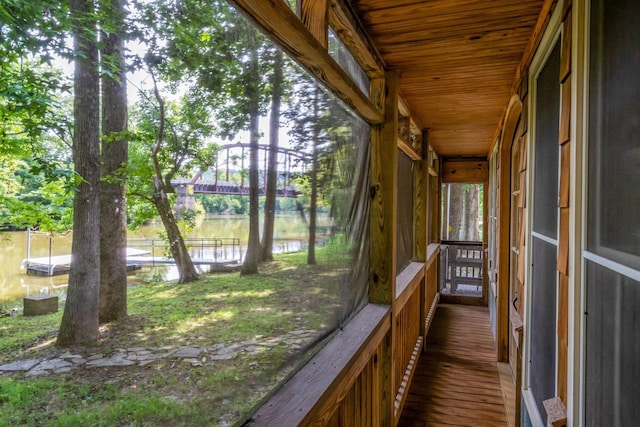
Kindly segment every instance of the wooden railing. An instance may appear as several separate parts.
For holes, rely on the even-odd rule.
[[[439,299],[438,286],[438,268],[439,244],[433,244],[428,247],[426,263],[412,263],[399,274],[396,281],[396,299],[394,315],[395,320],[393,333],[394,339],[394,360],[393,364],[394,374],[393,388],[395,393],[394,410],[394,426],[398,422],[404,405],[419,356],[423,348],[426,336]]]
[[[442,241],[441,270],[442,277],[441,290],[443,294],[457,295],[482,296],[483,276],[483,251],[482,242],[464,242]]]
[[[266,403],[262,405],[245,425],[252,426],[306,426],[310,425],[319,426],[395,426],[399,419],[429,326],[439,300],[438,286],[439,244],[433,244],[428,247],[426,263],[412,263],[396,277],[396,299],[393,306],[368,304],[340,331],[329,341],[327,345],[278,390]]]
[[[396,424],[400,414],[401,408],[407,395],[408,389],[422,345],[423,339],[421,332],[420,309],[422,295],[424,291],[425,264],[415,262],[410,264],[398,275],[396,282],[396,290],[394,345],[394,390],[395,394],[394,409],[394,417]]]
[[[424,331],[423,335],[426,336],[440,299],[439,286],[439,258],[441,257],[440,246],[439,244],[429,244],[427,252],[426,279],[425,299],[424,297],[425,309],[425,313],[422,317],[424,320]]]
[[[257,426],[341,425],[341,419],[358,420],[355,425],[370,426],[389,425],[390,419],[385,419],[381,409],[385,400],[389,401],[388,391],[384,389],[385,364],[390,362],[391,307],[382,305],[368,304],[314,357],[253,415],[246,425]]]

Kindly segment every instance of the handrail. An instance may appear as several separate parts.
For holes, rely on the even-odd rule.
[[[396,312],[399,312],[413,293],[415,288],[420,282],[425,274],[424,263],[412,262],[396,277]]]
[[[428,269],[431,265],[437,258],[440,252],[440,243],[432,243],[427,246],[427,257],[426,266]]]
[[[443,240],[439,243],[442,245],[459,245],[478,246],[482,247],[483,243],[482,241],[471,241],[451,240]]]
[[[332,409],[342,400],[359,374],[372,358],[376,359],[377,351],[391,327],[390,306],[384,305],[368,304],[338,333],[333,337],[325,347],[304,366],[267,401],[251,418],[245,425],[252,426],[293,426],[314,424],[325,425],[333,413]]]
[[[441,245],[442,250],[441,263],[441,277],[440,290],[442,293],[454,296],[462,296],[481,297],[482,293],[481,288],[483,284],[483,242],[455,241],[443,241]],[[459,292],[459,286],[470,287],[476,286],[476,291],[467,289]]]

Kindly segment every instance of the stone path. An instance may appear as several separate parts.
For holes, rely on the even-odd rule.
[[[25,376],[32,376],[67,373],[77,367],[92,368],[101,367],[105,368],[137,365],[145,366],[161,359],[172,359],[177,362],[200,366],[222,360],[230,360],[239,356],[243,357],[251,356],[266,352],[279,345],[284,345],[291,349],[299,349],[311,342],[320,335],[320,331],[316,330],[298,329],[281,336],[264,339],[260,335],[251,340],[230,344],[218,344],[208,347],[174,347],[170,346],[150,348],[144,347],[134,347],[126,349],[121,349],[109,355],[102,354],[82,355],[65,352],[56,357],[48,359],[36,359],[20,360],[5,364],[0,366],[0,372],[25,372]]]

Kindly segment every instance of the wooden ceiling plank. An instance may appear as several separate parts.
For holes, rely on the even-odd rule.
[[[424,127],[430,129],[429,142],[440,155],[487,155],[494,133],[511,93],[514,75],[536,29],[536,22],[544,3],[552,0],[493,0],[489,3],[475,0],[351,0],[351,4],[387,66],[398,71],[400,76],[399,86],[408,108]]]
[[[505,0],[482,1],[472,0],[441,0],[437,1],[425,1],[397,7],[366,11],[362,13],[363,21],[368,22],[374,22],[378,25],[399,20],[408,17],[423,17],[431,19],[448,19],[452,17],[463,17],[474,16],[478,19],[494,16],[507,16],[533,10],[536,15],[539,8],[536,0],[521,1]]]

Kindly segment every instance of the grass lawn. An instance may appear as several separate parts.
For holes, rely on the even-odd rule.
[[[129,288],[128,319],[103,326],[97,344],[69,349],[56,348],[55,339],[63,312],[34,317],[17,316],[0,319],[0,365],[22,359],[53,358],[67,351],[87,357],[97,353],[107,354],[134,347],[205,347],[220,344],[228,345],[254,339],[264,340],[302,329],[318,330],[318,336],[336,324],[340,309],[339,270],[331,255],[319,250],[317,266],[306,266],[304,253],[279,256],[277,261],[261,266],[261,275],[242,277],[237,273],[206,275],[197,283],[178,285],[173,282],[156,282],[137,285]],[[301,351],[281,343],[260,354],[239,354],[233,359],[211,361],[196,367],[170,358],[157,360],[145,366],[97,368],[78,367],[67,373],[28,377],[23,373],[0,373],[0,425],[55,426],[100,425],[201,426],[230,425],[239,420],[302,360]]]

